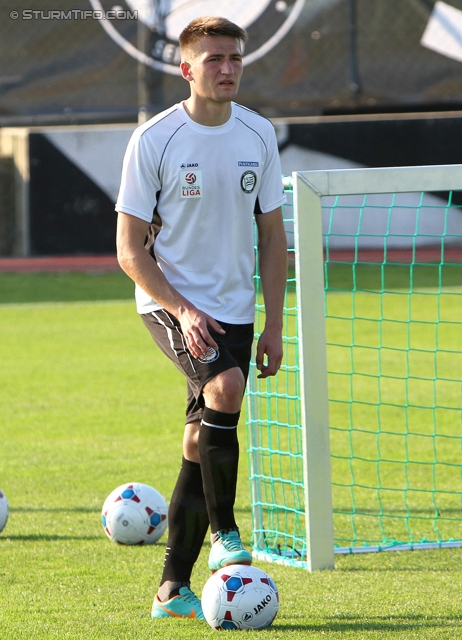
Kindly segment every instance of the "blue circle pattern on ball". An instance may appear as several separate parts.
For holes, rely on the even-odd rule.
[[[225,583],[225,587],[227,591],[236,592],[243,586],[243,583],[241,578],[237,576],[235,576],[228,578],[228,579]]]
[[[158,512],[154,512],[150,517],[150,524],[155,527],[156,527],[160,524],[161,520],[161,516]]]
[[[135,494],[136,493],[132,490],[134,489],[126,489],[121,493],[121,497],[124,499],[132,499]]]
[[[233,622],[232,621],[224,620],[221,624],[221,629],[226,630],[234,630],[238,629],[237,625]]]

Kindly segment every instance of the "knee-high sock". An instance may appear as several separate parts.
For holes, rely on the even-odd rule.
[[[234,516],[234,506],[238,473],[239,447],[237,433],[237,428],[240,412],[232,414],[212,410],[205,407],[199,433],[199,453],[206,504],[212,533],[222,530],[237,528]]]
[[[161,584],[167,581],[182,583],[189,583],[193,567],[199,555],[209,524],[206,504],[203,489],[202,477],[200,464],[182,458],[182,465],[175,488],[170,501],[168,516],[168,538]]]

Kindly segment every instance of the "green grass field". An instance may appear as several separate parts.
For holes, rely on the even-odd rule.
[[[170,363],[157,351],[133,308],[131,282],[121,273],[99,274],[60,274],[0,275],[0,486],[10,501],[10,518],[0,538],[0,637],[5,640],[59,638],[88,639],[175,639],[200,640],[217,634],[204,623],[172,620],[151,621],[150,609],[161,571],[166,539],[151,547],[120,547],[110,542],[102,532],[100,509],[107,494],[118,485],[132,480],[152,484],[169,499],[180,461],[184,408],[184,381]],[[310,574],[299,569],[261,564],[276,580],[281,594],[281,610],[270,630],[246,633],[246,637],[285,638],[423,639],[462,638],[462,549],[436,551],[400,552],[336,557],[336,570]],[[251,538],[251,520],[246,455],[242,447],[237,513],[244,541]],[[199,593],[208,576],[206,543],[193,577],[193,587]],[[243,423],[240,428],[242,445],[245,431]]]

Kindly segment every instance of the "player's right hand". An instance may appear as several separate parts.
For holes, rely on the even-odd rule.
[[[223,335],[225,331],[215,319],[206,313],[195,308],[184,308],[177,316],[180,323],[187,347],[193,357],[199,359],[209,356],[209,347],[218,350],[218,346],[209,332],[208,327],[210,327],[216,332]]]

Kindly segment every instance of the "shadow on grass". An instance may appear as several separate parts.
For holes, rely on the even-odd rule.
[[[13,513],[17,512],[20,513],[42,512],[57,513],[64,513],[68,512],[73,513],[101,513],[101,509],[98,508],[80,507],[27,507],[10,507],[8,512]]]
[[[346,263],[326,262],[325,267],[326,284],[330,290],[345,291],[361,290],[366,291],[387,291],[423,289],[460,286],[460,276],[462,269],[461,264],[415,264],[411,265],[395,263],[381,264],[360,263],[354,264]]]
[[[455,631],[462,628],[462,621],[453,616],[438,616],[416,615],[414,616],[407,616],[367,617],[367,619],[362,618],[348,617],[341,619],[326,618],[326,622],[322,624],[302,625],[304,624],[284,624],[276,622],[271,625],[270,629],[283,632],[291,631],[320,632],[318,633],[335,632],[341,633],[350,632],[364,632],[381,631],[389,633],[419,631],[424,633],[427,630],[451,628]],[[459,637],[458,634],[453,637]]]
[[[101,535],[86,536],[65,534],[67,535],[51,534],[50,535],[44,534],[29,534],[27,535],[4,535],[0,536],[0,543],[8,541],[26,541],[37,542],[41,541],[48,542],[52,542],[70,540],[86,540],[86,541],[102,539]]]
[[[100,540],[106,543],[107,539],[104,535],[104,533],[95,535],[48,534],[43,534],[40,533],[36,534],[8,535],[0,535],[0,543],[10,541],[40,542],[73,541],[89,541]],[[154,545],[119,545],[123,547],[136,548],[148,548]],[[155,544],[156,547],[165,547],[167,542],[158,541]]]
[[[55,541],[76,540],[105,540],[104,534],[92,535],[48,534],[37,533],[39,534],[7,535],[0,535],[0,543],[6,541],[31,541],[35,542],[40,541],[51,542]],[[67,508],[55,507],[16,507],[10,509],[10,514],[15,512],[20,513],[82,513],[101,514],[101,509],[97,508],[79,507]],[[155,546],[166,546],[165,542],[158,541]],[[138,547],[144,546],[148,547],[152,545],[120,545]]]
[[[338,570],[343,573],[368,572],[373,572],[378,574],[395,573],[407,573],[411,574],[413,573],[417,574],[422,573],[434,573],[435,571],[439,573],[460,573],[460,568],[456,566],[452,567],[444,566],[443,567],[439,566],[436,567],[432,566],[427,567],[423,566],[408,566],[410,567],[397,566],[385,567],[381,566],[379,567],[370,568],[360,567],[342,567]]]
[[[122,272],[116,271],[112,272],[90,273],[81,272],[42,273],[0,273],[0,298],[3,303],[71,302],[78,302],[108,300],[133,300],[134,291],[132,281]]]

